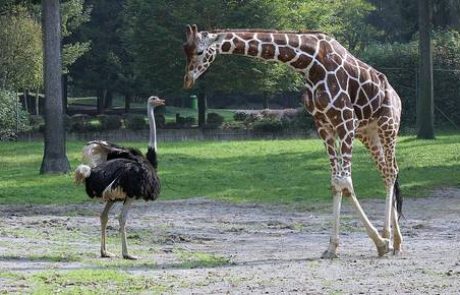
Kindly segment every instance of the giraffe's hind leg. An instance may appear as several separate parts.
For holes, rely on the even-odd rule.
[[[395,189],[397,173],[398,170],[395,159],[395,148],[394,141],[396,133],[391,130],[382,131],[376,123],[368,127],[361,132],[359,137],[363,143],[370,152],[383,178],[385,186],[386,192],[384,222],[382,233],[382,238],[390,239],[391,235],[391,225],[393,225],[394,235],[393,247],[395,252],[400,251],[400,247],[402,239],[398,223],[397,212],[395,209]]]

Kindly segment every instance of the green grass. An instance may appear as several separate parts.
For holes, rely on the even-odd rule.
[[[311,203],[330,199],[330,179],[328,158],[321,140],[306,140],[252,141],[213,142],[191,142],[161,143],[159,154],[160,165],[159,172],[162,182],[162,200],[203,196],[215,199],[239,202],[298,203]],[[85,202],[89,200],[81,186],[75,186],[71,175],[50,175],[42,176],[38,174],[42,157],[43,143],[0,143],[0,203],[55,203],[59,204]],[[460,186],[460,134],[438,135],[437,140],[418,140],[410,136],[404,136],[399,139],[397,153],[403,194],[407,196],[427,196],[430,189],[445,186]],[[353,179],[358,197],[383,197],[384,193],[382,181],[368,153],[357,141],[354,148],[353,169]],[[79,164],[80,152],[83,142],[70,142],[67,147],[69,160],[73,169]],[[137,147],[145,151],[146,142],[124,144]]]
[[[30,294],[110,294],[137,294],[141,292],[148,292],[148,294],[161,294],[167,290],[167,286],[162,286],[157,283],[154,277],[149,277],[129,274],[125,271],[104,269],[77,269],[79,270],[59,271],[49,271],[41,272],[33,276],[32,280],[34,283],[30,289]]]

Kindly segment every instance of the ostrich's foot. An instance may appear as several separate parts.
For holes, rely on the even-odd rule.
[[[138,258],[139,257],[128,254],[123,254],[123,258],[129,260],[137,260]]]
[[[333,259],[338,258],[338,257],[337,253],[329,250],[325,250],[321,256],[321,259]]]
[[[104,258],[111,258],[116,256],[116,255],[108,251],[104,250],[105,251],[101,251],[101,257]]]
[[[383,240],[383,244],[381,245],[377,245],[378,255],[380,258],[394,249],[390,246],[390,240],[385,238]]]

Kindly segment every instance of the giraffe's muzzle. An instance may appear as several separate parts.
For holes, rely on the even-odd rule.
[[[184,77],[184,88],[187,89],[191,89],[194,85],[194,81],[195,83],[193,76],[191,75],[186,74]]]

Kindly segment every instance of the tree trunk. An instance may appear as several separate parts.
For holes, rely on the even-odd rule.
[[[129,94],[125,94],[125,113],[128,113],[130,111],[131,95]]]
[[[263,109],[269,109],[269,96],[265,91],[263,94]]]
[[[24,108],[26,112],[30,113],[29,109],[28,96],[28,90],[24,89],[23,93],[24,103]]]
[[[63,116],[62,84],[61,79],[62,75],[61,52],[61,35],[60,4],[59,0],[42,0],[42,17],[44,45],[44,72],[45,94],[45,122],[44,155],[40,170],[40,174],[51,173],[65,173],[70,171],[70,165],[66,156],[65,141],[65,134]]]
[[[39,91],[37,88],[35,98],[35,115],[39,115],[40,111],[40,105],[39,107],[40,101],[39,95]]]
[[[427,139],[434,139],[434,120],[433,75],[432,58],[431,35],[431,28],[430,11],[431,5],[430,0],[419,0],[419,20],[420,42],[419,46],[420,50],[420,68],[419,95],[417,105],[417,118],[418,138]]]
[[[97,92],[97,114],[103,114],[104,112],[104,90],[100,89],[98,89]]]
[[[207,100],[205,88],[200,88],[198,95],[198,123],[199,127],[203,128],[205,126],[206,122],[207,101]]]
[[[113,103],[113,95],[112,91],[108,90],[105,92],[104,103],[104,108],[107,109],[112,109]]]
[[[66,74],[65,73],[62,77],[63,98],[63,110],[64,114],[67,114],[68,100],[68,75]]]

